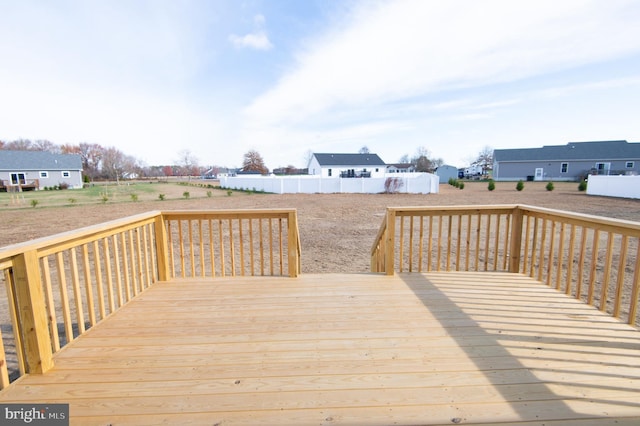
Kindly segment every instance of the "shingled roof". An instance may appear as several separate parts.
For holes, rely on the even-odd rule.
[[[22,151],[0,150],[0,170],[7,171],[34,170],[82,170],[82,161],[80,155],[70,154],[55,154],[44,151]]]
[[[313,153],[318,162],[322,166],[384,166],[386,165],[382,159],[376,154],[369,153],[363,154],[321,153]]]
[[[540,148],[510,149],[498,149],[494,150],[494,160],[498,162],[511,161],[564,161],[616,159],[640,159],[640,143],[630,143],[625,140],[616,140],[612,141],[570,142],[566,145],[550,146],[544,146]]]

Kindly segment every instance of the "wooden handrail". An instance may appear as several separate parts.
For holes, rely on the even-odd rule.
[[[640,223],[524,205],[498,205],[494,206],[389,207],[371,250],[371,271],[392,274],[396,272],[469,270],[478,271],[486,270],[523,273],[610,313],[617,318],[625,316],[629,324],[637,324],[640,284]]]
[[[0,249],[0,280],[5,283],[7,298],[1,301],[12,322],[12,336],[6,336],[15,342],[14,371],[8,371],[4,344],[0,347],[0,390],[10,384],[9,374],[42,373],[53,367],[53,355],[64,346],[113,313],[156,282],[181,277],[228,275],[287,275],[295,278],[300,272],[300,240],[295,209],[265,210],[170,211],[154,211],[6,247]]]

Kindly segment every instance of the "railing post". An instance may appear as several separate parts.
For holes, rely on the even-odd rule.
[[[288,254],[288,258],[289,276],[292,278],[298,277],[300,261],[298,250],[299,234],[298,236],[297,214],[296,210],[288,212],[288,221],[287,219],[288,228],[287,232],[288,236],[288,246],[287,250]]]
[[[156,251],[157,255],[158,281],[166,281],[170,279],[169,268],[167,234],[164,222],[164,215],[160,212],[155,218],[154,226]]]
[[[523,216],[522,208],[520,206],[516,206],[512,211],[512,217],[510,234],[509,263],[509,273],[520,273],[520,262],[522,238]]]
[[[385,259],[384,257],[386,275],[394,275],[395,259],[395,243],[396,211],[392,208],[388,208],[386,218],[387,222],[386,225],[386,236]]]
[[[13,278],[18,304],[18,313],[20,324],[20,332],[23,337],[27,371],[31,374],[43,374],[54,366],[51,339],[48,328],[48,323],[37,253],[33,250],[29,250],[15,257],[13,263]]]

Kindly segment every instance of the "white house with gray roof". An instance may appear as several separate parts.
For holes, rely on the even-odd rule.
[[[43,189],[49,187],[53,187],[63,184],[71,188],[82,188],[82,161],[80,155],[68,154],[55,154],[44,151],[20,151],[0,150],[0,191]]]
[[[363,154],[339,153],[314,153],[309,162],[308,169],[310,175],[317,175],[323,177],[361,178],[374,177],[384,177],[387,167],[383,160],[376,154],[368,153]]]
[[[551,146],[544,146],[540,148],[514,149],[494,149],[493,180],[515,180],[578,181],[591,174],[618,175],[638,175],[640,171],[640,143],[630,143],[625,140],[615,140],[611,141],[571,142],[565,145]]]

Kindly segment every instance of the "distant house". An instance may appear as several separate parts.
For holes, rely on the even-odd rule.
[[[0,150],[0,190],[7,191],[42,189],[49,187],[54,187],[62,184],[72,188],[82,188],[82,161],[80,155],[66,154],[54,154],[44,151],[18,151]]]
[[[458,179],[458,171],[457,167],[449,165],[442,165],[435,170],[435,174],[439,177],[439,181],[442,185],[442,183],[447,183],[451,179]]]
[[[382,159],[376,154],[368,153],[364,154],[332,153],[314,153],[308,165],[309,174],[324,177],[360,178],[373,177],[384,177],[386,169],[386,165]]]
[[[464,177],[467,178],[478,178],[482,176],[485,172],[485,171],[482,165],[477,163],[473,163],[464,169]]]
[[[393,163],[395,164],[391,164],[387,165],[387,173],[412,173],[416,172],[415,165],[411,163]]]
[[[553,146],[544,146],[540,148],[516,149],[494,149],[493,179],[498,180],[516,180],[577,181],[591,174],[620,175],[637,175],[640,171],[640,143],[630,143],[625,140],[610,141],[572,142],[565,145]]]
[[[228,168],[222,167],[211,167],[202,174],[201,179],[217,179],[221,177],[225,177],[234,176],[237,174],[237,169]]]
[[[304,168],[301,169],[290,166],[286,167],[284,167],[274,168],[272,172],[273,174],[278,176],[289,175],[308,175],[308,169]]]

